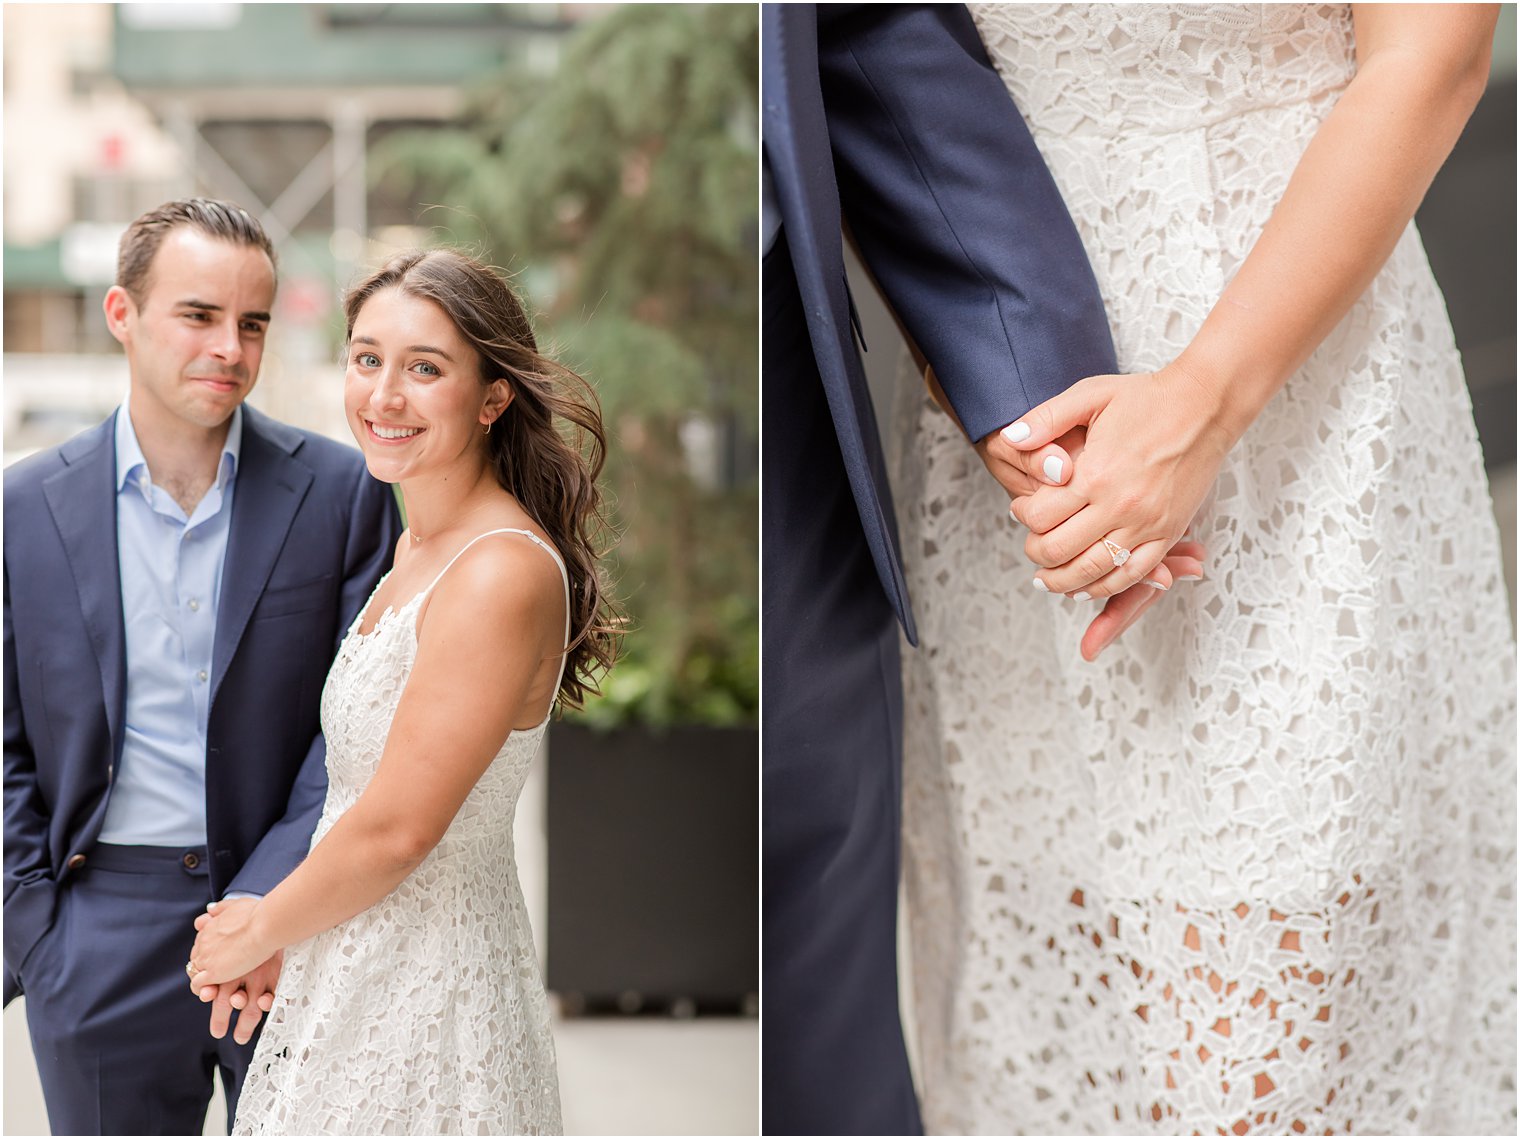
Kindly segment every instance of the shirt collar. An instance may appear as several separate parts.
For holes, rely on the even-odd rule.
[[[115,428],[116,474],[116,488],[119,493],[140,467],[145,478],[147,473],[146,460],[140,446],[131,420],[128,401],[124,401],[118,411]],[[221,490],[235,474],[240,456],[243,418],[242,408],[239,404],[232,415],[214,485]]]

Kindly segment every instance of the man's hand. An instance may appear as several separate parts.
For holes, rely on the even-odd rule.
[[[1012,499],[1029,495],[1042,486],[1062,486],[1070,479],[1074,463],[1085,439],[1085,427],[1071,431],[1035,450],[1022,451],[1015,448],[1009,438],[996,431],[973,443],[973,447],[993,477]],[[924,368],[924,380],[932,398],[955,423],[960,422],[932,367]]]
[[[1071,477],[1075,462],[1085,444],[1086,428],[1078,427],[1064,434],[1050,444],[1033,451],[1026,452],[1016,449],[1001,432],[994,432],[972,445],[992,476],[1013,499],[1029,496],[1041,488],[1065,485]]]
[[[1142,583],[1110,597],[1084,633],[1080,647],[1083,658],[1091,662],[1140,618],[1146,610],[1163,596],[1164,591]],[[1152,572],[1151,578],[1168,577],[1175,581],[1197,580],[1202,577],[1205,548],[1197,542],[1185,540],[1173,545],[1159,568]]]
[[[211,1035],[219,1040],[226,1035],[233,1010],[239,1011],[238,1022],[234,1032],[234,1040],[240,1044],[248,1042],[264,1013],[272,1007],[276,985],[282,968],[283,951],[277,951],[245,974],[219,984],[204,985],[199,992],[202,1001],[212,1003],[209,1025]],[[212,903],[207,914],[197,918],[195,925],[198,931],[209,921],[208,914],[224,915],[234,924],[240,925],[246,922],[260,899],[254,897],[239,897]]]
[[[218,986],[212,1005],[209,1028],[212,1036],[220,1040],[226,1035],[232,1012],[237,1009],[239,1013],[233,1039],[239,1044],[246,1044],[252,1037],[263,1015],[272,1008],[276,987],[283,963],[283,950],[280,950],[259,966],[241,978]]]

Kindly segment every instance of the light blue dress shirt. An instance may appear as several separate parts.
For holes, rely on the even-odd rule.
[[[202,845],[206,842],[205,768],[213,646],[242,431],[241,407],[234,412],[214,483],[188,517],[167,491],[153,484],[125,403],[118,412],[115,433],[119,573],[125,622],[127,679],[124,744],[99,841],[117,844],[172,846]]]

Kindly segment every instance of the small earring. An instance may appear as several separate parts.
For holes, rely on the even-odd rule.
[[[488,421],[484,426],[483,434],[488,436],[490,433],[492,425],[492,421]]]

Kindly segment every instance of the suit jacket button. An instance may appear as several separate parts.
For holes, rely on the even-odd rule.
[[[188,869],[194,869],[199,865],[200,859],[198,855],[194,852],[186,852],[182,859],[183,865]]]
[[[83,853],[77,853],[69,858],[66,864],[68,869],[77,869],[85,865],[87,858]]]

